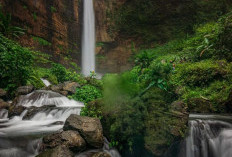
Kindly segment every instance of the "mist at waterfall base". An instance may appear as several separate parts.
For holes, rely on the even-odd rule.
[[[82,44],[82,72],[84,76],[89,76],[90,74],[90,72],[94,71],[95,73],[95,17],[94,13],[93,0],[85,0],[83,1],[84,5],[84,11],[83,16],[84,14],[83,21],[83,25]]]

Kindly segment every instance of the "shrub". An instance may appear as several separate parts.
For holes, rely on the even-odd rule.
[[[10,37],[16,37],[18,38],[19,36],[24,34],[25,32],[25,30],[19,27],[13,26],[12,26],[11,22],[12,18],[11,20],[11,14],[6,14],[5,16],[2,12],[1,7],[0,5],[0,32],[5,36],[9,38]]]
[[[186,63],[177,65],[175,73],[171,76],[171,83],[176,86],[184,86],[186,85],[192,87],[198,86],[199,87],[206,86],[211,82],[214,80],[218,80],[222,79],[226,76],[227,72],[226,69],[218,63],[214,61],[210,60],[206,60],[206,61],[197,62],[193,63]]]
[[[0,52],[1,50],[0,57],[0,87],[3,88],[7,88],[10,90],[12,90],[18,86],[25,85],[31,74],[32,73],[33,55],[32,51],[26,48],[22,48],[21,46],[6,38],[1,35],[0,36]]]
[[[86,103],[87,103],[94,100],[102,97],[101,91],[95,87],[90,85],[86,85],[80,88],[77,88],[76,93],[73,95],[72,96],[73,99]]]

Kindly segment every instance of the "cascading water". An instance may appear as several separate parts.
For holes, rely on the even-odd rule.
[[[41,80],[44,84],[44,85],[48,87],[48,86],[52,85],[51,84],[48,80],[41,78]]]
[[[189,136],[186,138],[184,146],[180,154],[180,157],[231,157],[232,155],[232,117],[230,116],[225,116],[205,115],[190,115],[189,126],[190,130],[189,131]]]
[[[95,20],[93,4],[93,0],[85,0],[83,1],[84,5],[84,15],[83,22],[84,22],[83,27],[83,31],[82,48],[82,73],[86,76],[90,75],[90,72],[95,71]]]
[[[22,106],[26,108],[21,114],[13,117],[8,117],[8,110],[0,110],[0,157],[33,157],[37,155],[41,142],[41,137],[45,134],[54,132],[62,129],[65,121],[71,114],[80,114],[81,107],[83,107],[83,103],[68,99],[68,98],[61,95],[51,91],[39,90],[22,97],[17,105],[18,107]]]

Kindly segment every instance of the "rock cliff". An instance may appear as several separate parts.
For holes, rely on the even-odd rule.
[[[55,0],[51,1],[45,0],[0,0],[2,6],[3,12],[12,14],[12,21],[13,25],[19,26],[25,29],[27,33],[20,38],[19,42],[24,46],[33,48],[51,55],[53,60],[67,65],[72,60],[80,66],[82,26],[82,20],[83,0]],[[115,10],[127,0],[113,0],[109,1],[101,0],[94,0],[94,4],[96,20],[96,34],[97,44],[96,48],[97,60],[97,69],[101,72],[118,72],[126,69],[129,67],[128,60],[131,54],[130,46],[129,42],[119,41],[117,32],[112,31],[111,26],[113,19],[112,15]]]

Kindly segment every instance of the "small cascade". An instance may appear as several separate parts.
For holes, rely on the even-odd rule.
[[[190,115],[189,125],[190,131],[189,129],[189,134],[185,141],[185,143],[181,151],[180,157],[231,157],[232,155],[232,125],[231,116],[227,116],[203,115]]]
[[[57,93],[50,91],[41,90],[37,90],[27,95],[22,97],[17,105],[15,105],[19,107],[24,105],[25,109],[20,115],[12,117],[8,117],[8,110],[1,110],[0,113],[0,157],[35,157],[38,153],[39,147],[41,143],[41,137],[45,134],[55,132],[62,129],[65,121],[71,114],[75,114],[79,115],[82,107],[83,107],[83,103],[72,100]]]
[[[48,80],[41,78],[42,83],[43,82],[46,87],[50,86],[51,84]]]
[[[82,71],[83,75],[88,76],[90,75],[90,72],[95,71],[95,17],[94,13],[93,0],[85,0],[83,1],[84,5],[83,29],[82,46]]]
[[[4,122],[8,120],[8,110],[4,109],[3,109],[1,110],[0,111],[0,122]]]
[[[18,104],[19,105],[27,107],[35,106],[36,107],[41,107],[47,105],[54,105],[57,107],[83,107],[84,104],[80,102],[74,101],[76,100],[71,100],[66,97],[61,95],[61,94],[53,92],[54,91],[38,90],[27,95],[20,100]]]

